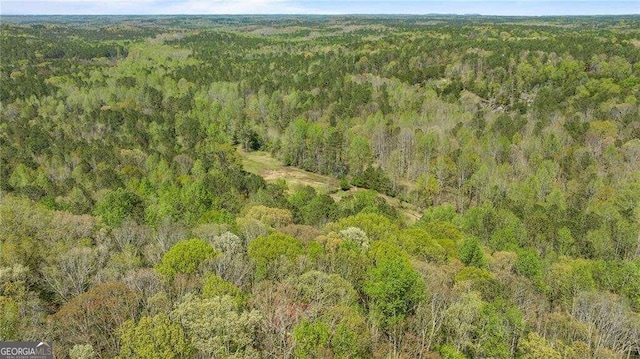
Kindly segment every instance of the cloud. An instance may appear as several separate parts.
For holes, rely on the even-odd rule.
[[[2,3],[22,3],[29,4],[27,3],[38,4],[94,4],[122,3],[155,3],[159,1],[157,0],[101,0],[2,0]]]
[[[564,15],[591,14],[638,14],[640,10],[637,0],[610,1],[572,0],[553,1],[545,0],[451,0],[447,1],[437,0],[400,0],[396,1],[368,0],[349,0],[341,1],[319,0],[0,0],[0,14],[44,15],[65,14],[88,15],[121,15],[130,14],[134,15],[201,14],[363,14],[385,14],[472,13],[498,15]]]
[[[168,6],[160,7],[159,13],[164,14],[265,14],[277,14],[306,13],[305,8],[299,5],[300,2],[294,3],[289,1],[279,0],[218,0],[212,1],[190,0],[184,1],[176,1],[169,4]]]
[[[10,14],[137,14],[289,14],[296,13],[303,14],[311,12],[304,5],[304,1],[274,0],[212,0],[208,1],[198,0],[2,0],[2,6],[1,13]]]

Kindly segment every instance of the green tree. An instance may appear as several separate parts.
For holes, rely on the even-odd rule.
[[[366,239],[368,238],[359,236],[355,238],[342,237],[334,233],[330,233],[329,235],[318,238],[319,241],[324,242],[328,272],[336,273],[351,283],[354,288],[361,289],[365,278],[369,260],[366,254],[368,250],[370,242],[365,240],[361,242],[353,242],[352,239]]]
[[[342,305],[347,306],[353,306],[357,303],[358,295],[350,283],[343,278],[336,274],[328,274],[318,271],[309,271],[299,276],[292,276],[285,281],[292,286],[296,295],[296,302],[307,306],[307,316],[312,319],[316,316],[320,315],[330,308],[336,306]]]
[[[456,300],[457,301],[447,308],[444,315],[443,329],[447,342],[452,344],[453,348],[449,348],[448,353],[451,353],[451,358],[457,358],[456,352],[473,353],[475,344],[477,343],[476,338],[478,334],[478,326],[482,313],[482,308],[484,303],[476,292],[465,293]]]
[[[163,358],[189,358],[193,355],[193,350],[180,325],[172,322],[166,314],[162,313],[152,317],[143,316],[136,324],[133,320],[125,322],[118,330],[120,341],[120,353],[116,358],[122,359],[127,358],[149,359],[162,357]]]
[[[278,228],[286,226],[292,224],[293,220],[291,212],[285,209],[275,208],[270,208],[262,205],[258,205],[250,208],[244,218],[251,218],[259,221],[268,226],[272,228]]]
[[[446,252],[448,258],[458,258],[458,248],[462,241],[464,234],[453,224],[451,222],[438,220],[434,220],[424,223],[420,221],[416,223],[427,232]]]
[[[249,244],[248,251],[249,258],[256,264],[256,274],[255,279],[258,281],[265,279],[278,279],[288,274],[287,267],[291,267],[297,256],[303,254],[304,250],[302,244],[296,239],[292,237],[278,233],[274,233],[268,236],[257,238]]]
[[[367,276],[363,286],[364,292],[368,298],[369,309],[375,321],[383,328],[387,330],[400,323],[409,315],[413,313],[417,305],[425,296],[425,285],[423,280],[411,265],[407,256],[397,246],[383,241],[373,243],[369,254],[373,264],[367,272]]]
[[[385,238],[392,238],[397,236],[399,229],[398,224],[383,215],[372,213],[359,213],[359,214],[341,219],[337,222],[327,224],[326,229],[338,232],[349,227],[357,227],[363,230],[370,240],[374,241]]]
[[[503,291],[503,285],[497,280],[493,274],[486,270],[474,266],[470,266],[462,269],[455,277],[456,283],[463,283],[469,286],[469,288],[481,294],[483,299],[488,300],[492,300],[498,297],[500,297]]]
[[[532,249],[522,249],[517,252],[518,254],[515,264],[515,269],[516,273],[524,276],[534,281],[540,281],[542,274],[542,264],[540,260],[540,257],[536,250]]]
[[[303,207],[312,201],[317,195],[316,189],[311,186],[300,186],[294,189],[288,197],[288,201],[292,209],[294,216],[295,222],[299,223],[303,221],[302,214],[301,212]]]
[[[464,213],[462,228],[468,234],[476,236],[484,243],[488,243],[490,235],[492,234],[497,225],[498,220],[495,208],[489,204],[482,204],[484,205],[472,207]]]
[[[481,247],[480,241],[475,237],[467,237],[460,242],[458,249],[459,258],[465,265],[479,267],[477,268],[482,268],[486,267],[487,263],[484,252]]]
[[[282,148],[283,162],[287,165],[303,166],[305,163],[309,155],[306,143],[310,124],[305,119],[297,119],[289,124],[284,134],[283,149]]]
[[[317,196],[301,208],[301,215],[303,224],[316,225],[323,225],[337,217],[337,206],[334,200],[329,195],[323,194]]]
[[[19,332],[18,330],[19,318],[19,306],[12,298],[4,296],[0,296],[0,309],[2,314],[0,317],[0,340],[7,341],[12,340],[16,340]]]
[[[449,345],[444,345],[439,348],[439,352],[442,358],[445,359],[466,359],[465,355],[459,351],[453,346]]]
[[[560,257],[558,261],[550,265],[544,276],[544,282],[549,289],[547,294],[552,305],[567,309],[571,307],[573,299],[579,292],[592,290],[595,286],[595,283],[592,272],[592,262],[582,259],[572,259],[565,257]]]
[[[398,238],[400,244],[408,253],[421,259],[436,262],[446,262],[448,255],[445,249],[424,230],[421,228],[410,228],[412,229],[403,230]]]
[[[192,274],[196,272],[204,261],[215,257],[217,253],[212,245],[203,240],[195,239],[182,240],[169,249],[163,256],[156,268],[158,272],[172,279],[178,274]]]
[[[371,337],[367,325],[366,318],[361,315],[358,308],[342,306],[335,306],[326,311],[323,320],[327,323],[335,323],[332,332],[330,345],[334,355],[337,358],[363,358],[371,356]]]
[[[305,319],[298,324],[293,329],[294,347],[294,351],[297,358],[317,358],[326,357],[329,340],[329,329],[326,324],[319,321],[317,322],[310,322]]]
[[[347,156],[349,168],[351,169],[352,173],[360,173],[363,169],[368,167],[372,163],[373,157],[370,144],[367,138],[361,135],[357,135],[351,138],[347,152]]]
[[[497,227],[491,235],[488,243],[491,248],[495,250],[514,250],[519,247],[525,245],[527,237],[527,232],[525,227],[521,220],[511,212],[504,209],[502,209],[497,212],[498,223]]]
[[[451,222],[457,223],[459,216],[460,215],[456,212],[456,208],[450,204],[446,203],[441,205],[428,207],[424,212],[422,217],[420,219],[420,223],[426,223],[434,221]]]
[[[363,213],[379,214],[393,219],[399,217],[397,210],[393,207],[389,205],[385,199],[377,194],[375,191],[369,190],[358,191],[354,194],[342,198],[338,204],[341,216],[352,216]]]
[[[204,299],[211,298],[216,296],[220,296],[227,295],[233,298],[241,304],[243,297],[242,291],[231,283],[224,280],[215,274],[211,274],[206,276],[203,280],[202,291],[202,295]]]
[[[180,323],[185,329],[187,334],[191,339],[191,343],[203,356],[217,358],[227,357],[234,355],[241,357],[256,357],[257,353],[257,341],[262,319],[261,315],[257,310],[247,311],[241,311],[233,297],[227,296],[218,296],[206,299],[200,299],[191,294],[187,294],[171,313],[170,317],[175,321]]]
[[[520,340],[519,347],[520,357],[524,359],[537,359],[541,358],[558,359],[562,358],[561,354],[557,350],[552,347],[544,337],[540,337],[537,333],[531,332],[524,338]]]
[[[96,203],[94,211],[96,215],[100,216],[105,223],[112,227],[117,227],[126,219],[141,220],[143,211],[142,202],[138,196],[122,188],[118,188],[107,193]]]
[[[358,245],[362,250],[368,250],[370,246],[370,241],[365,232],[361,229],[357,227],[349,227],[339,232],[340,236],[344,239]]]
[[[575,241],[573,237],[570,229],[566,227],[563,227],[558,230],[557,237],[557,250],[560,255],[569,255],[575,252],[576,248],[575,247]]]

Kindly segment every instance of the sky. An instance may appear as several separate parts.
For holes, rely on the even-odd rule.
[[[640,0],[605,1],[577,0],[551,1],[547,0],[496,0],[491,1],[469,0],[453,0],[447,1],[427,0],[376,1],[354,0],[341,1],[321,0],[0,0],[0,15],[155,15],[178,14],[352,14],[462,14],[538,16],[547,15],[601,15],[640,14]]]

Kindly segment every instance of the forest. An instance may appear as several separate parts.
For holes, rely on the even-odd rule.
[[[0,341],[52,341],[55,358],[397,358],[452,359],[473,358],[569,359],[640,358],[640,16],[556,17],[423,16],[3,16],[0,25]],[[292,180],[292,170],[333,181],[334,187]],[[273,161],[248,164],[252,156]]]

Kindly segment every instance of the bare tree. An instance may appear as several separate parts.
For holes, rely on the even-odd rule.
[[[42,272],[43,278],[51,290],[57,294],[63,302],[68,300],[73,297],[82,293],[87,289],[90,283],[90,279],[97,269],[97,253],[95,249],[87,247],[81,247],[77,248],[72,248],[58,257],[55,262],[43,268]]]
[[[596,351],[602,348],[608,348],[620,354],[626,354],[628,358],[633,352],[637,352],[639,339],[640,319],[637,314],[632,312],[627,303],[620,297],[614,294],[606,294],[599,292],[581,292],[574,300],[572,313],[577,320],[586,324],[588,329],[590,344],[591,348]]]

